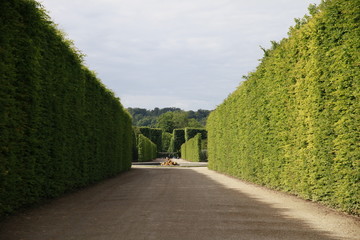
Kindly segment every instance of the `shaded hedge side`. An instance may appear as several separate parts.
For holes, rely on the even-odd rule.
[[[143,162],[150,161],[156,158],[157,154],[157,148],[156,144],[152,142],[149,138],[145,137],[143,134],[139,134],[137,137],[137,142],[138,156],[138,160],[139,162]]]
[[[187,141],[183,144],[181,146],[181,158],[190,161],[195,162],[199,162],[202,160],[201,157],[202,156],[201,151],[201,145],[202,135],[203,134],[199,133],[192,138]]]
[[[142,134],[148,138],[154,143],[157,145],[157,151],[160,152],[162,151],[162,136],[163,130],[158,128],[143,127],[139,127],[139,129],[141,133]]]
[[[172,137],[170,141],[170,144],[168,152],[180,152],[181,148],[181,146],[185,141],[185,130],[183,129],[174,129],[173,132]]]
[[[199,133],[201,133],[201,136],[203,140],[207,139],[207,130],[204,128],[185,128],[185,141],[187,141],[194,137]]]
[[[106,89],[95,75],[83,66],[81,56],[68,40],[59,32],[41,7],[33,0],[13,0],[11,1],[0,1],[0,141],[0,217],[17,209],[37,202],[41,199],[56,197],[69,190],[84,186],[129,169],[131,165],[132,130],[130,117],[113,93]]]
[[[162,134],[162,151],[160,152],[167,152],[169,149],[172,136],[172,134],[165,131],[163,131]]]
[[[305,198],[324,202],[352,213],[360,214],[360,80],[360,0],[329,0],[322,3],[318,8],[310,7],[311,16],[297,21],[297,25],[290,30],[289,37],[278,43],[273,42],[273,48],[265,51],[265,55],[255,72],[251,73],[243,84],[220,105],[208,118],[208,135],[209,167],[247,180],[297,194]]]

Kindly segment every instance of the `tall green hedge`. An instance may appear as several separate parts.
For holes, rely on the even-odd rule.
[[[151,141],[157,145],[157,151],[160,152],[162,151],[162,129],[156,128],[144,127],[140,127],[139,129],[141,133],[142,134],[151,140]]]
[[[149,138],[145,137],[143,134],[139,134],[137,137],[137,141],[138,157],[138,161],[140,162],[144,162],[152,160],[156,158],[157,154],[157,148],[156,144],[152,142]]]
[[[327,0],[315,9],[312,5],[309,9],[312,16],[297,21],[297,25],[290,29],[289,36],[278,43],[273,42],[273,48],[265,51],[265,55],[255,72],[251,73],[239,88],[233,93],[210,115],[207,126],[208,132],[209,167],[244,179],[294,193],[308,199],[317,200],[356,214],[360,213],[360,80],[360,0]]]
[[[39,4],[31,0],[13,0],[9,1],[0,1],[0,139],[0,217],[21,207],[33,204],[41,199],[58,196],[66,191],[77,188],[114,175],[131,167],[131,118],[115,96],[101,84],[99,79],[82,64],[81,56],[68,40],[59,32]]]
[[[207,139],[207,130],[203,128],[185,128],[185,141],[187,141],[194,137],[195,136],[199,133],[201,133],[201,137],[203,140]]]
[[[198,133],[192,138],[187,141],[183,144],[181,146],[181,158],[190,161],[195,162],[199,162],[203,159],[200,158],[202,157],[201,150],[201,143],[202,137],[201,133]]]
[[[174,129],[173,132],[172,137],[170,143],[169,151],[167,152],[180,152],[181,145],[185,142],[185,130],[183,129]]]
[[[165,131],[163,131],[162,134],[162,151],[160,152],[167,152],[169,149],[172,136],[172,134]]]

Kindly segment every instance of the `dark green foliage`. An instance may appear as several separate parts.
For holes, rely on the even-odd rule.
[[[141,133],[138,127],[134,127],[133,125],[132,138],[132,153],[133,159],[131,160],[136,161],[138,160],[138,143],[137,138],[140,133],[141,135]]]
[[[189,114],[186,112],[182,111],[179,111],[175,112],[168,112],[163,114],[158,117],[157,122],[157,127],[162,129],[170,133],[173,132],[174,129],[178,129],[188,127],[199,128],[203,127],[198,121],[192,118],[189,118]]]
[[[167,112],[181,111],[181,109],[177,108],[164,108],[162,109],[156,108],[152,110],[149,110],[141,108],[128,108],[128,110],[132,117],[134,126],[141,126],[152,127],[152,128],[156,127],[157,120],[159,116]]]
[[[185,142],[185,130],[183,129],[174,129],[173,132],[172,137],[170,142],[170,146],[168,152],[179,152],[182,144]]]
[[[211,112],[208,110],[189,111],[185,111],[178,108],[164,108],[162,109],[156,108],[152,110],[148,110],[140,108],[128,108],[128,110],[132,116],[134,126],[144,126],[153,128],[157,127],[162,129],[170,133],[176,128],[193,127],[204,127],[208,116]]]
[[[183,159],[194,162],[199,162],[202,160],[201,141],[202,137],[201,133],[199,133],[194,136],[194,137],[190,139],[185,143],[181,145],[181,155],[182,159]]]
[[[169,149],[172,136],[172,134],[164,131],[162,133],[162,152],[167,152]]]
[[[187,141],[192,138],[199,133],[201,134],[201,138],[203,139],[207,139],[207,130],[203,128],[185,128],[185,141]]]
[[[207,137],[206,139],[202,139],[201,144],[201,148],[207,150],[208,141]]]
[[[151,141],[157,145],[157,151],[160,152],[162,151],[162,132],[164,132],[160,129],[145,127],[140,127],[139,130],[141,134],[142,134],[151,140]]]
[[[209,167],[247,180],[297,194],[305,198],[324,202],[355,214],[360,214],[360,99],[360,0],[329,0],[322,3],[318,9],[309,8],[313,16],[297,21],[297,25],[290,30],[288,38],[273,46],[265,55],[256,71],[250,74],[245,82],[218,107],[209,117],[207,127],[208,131]]]
[[[201,148],[200,159],[202,162],[207,162],[208,158],[208,153],[207,149],[205,149]]]
[[[131,167],[131,148],[132,142],[131,118],[114,95],[102,85],[95,75],[83,66],[81,56],[68,40],[63,37],[36,2],[31,0],[12,0],[10,1],[0,1],[0,136],[0,217],[22,207],[36,203],[41,199],[55,197],[69,191],[117,174]]]
[[[145,137],[143,134],[139,134],[137,137],[137,142],[138,156],[138,160],[139,162],[143,162],[150,161],[156,158],[157,154],[157,148],[156,144],[152,142],[149,138]]]
[[[204,110],[200,109],[195,112],[196,111],[188,111],[188,116],[190,119],[194,119],[198,121],[203,126],[207,125],[206,124],[206,121],[211,111],[207,110]]]
[[[174,120],[174,113],[172,112],[167,112],[158,117],[157,120],[156,126],[159,128],[163,129],[166,132],[172,133],[172,131],[176,128],[176,124]]]

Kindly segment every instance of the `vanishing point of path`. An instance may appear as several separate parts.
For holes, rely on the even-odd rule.
[[[358,218],[346,216],[313,203],[301,200],[285,194],[272,191],[237,180],[209,170],[205,167],[170,167],[148,166],[134,166],[132,170],[114,178],[60,198],[42,206],[11,217],[0,223],[0,240],[7,240],[166,240],[225,240],[232,239],[236,240],[279,239],[299,240],[312,239],[360,239],[360,224]]]

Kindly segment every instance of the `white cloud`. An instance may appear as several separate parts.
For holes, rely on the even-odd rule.
[[[137,107],[142,108],[153,109],[155,106],[160,108],[171,107],[175,107],[180,108],[186,110],[194,110],[193,106],[204,106],[200,109],[212,109],[212,103],[205,100],[197,99],[191,99],[186,97],[179,94],[168,94],[167,95],[165,91],[164,94],[156,95],[137,94],[127,95],[123,95],[120,97],[123,105],[126,106]]]
[[[141,107],[145,102],[147,108],[170,106],[192,109],[205,108],[212,109],[233,91],[241,80],[241,76],[253,71],[258,64],[258,60],[263,54],[259,46],[269,47],[271,40],[279,40],[285,36],[294,19],[303,16],[309,3],[319,3],[320,0],[179,0],[65,0],[58,1],[49,0],[41,0],[52,18],[68,35],[79,49],[87,55],[86,62],[90,69],[95,70],[106,86],[120,96],[125,107]]]

